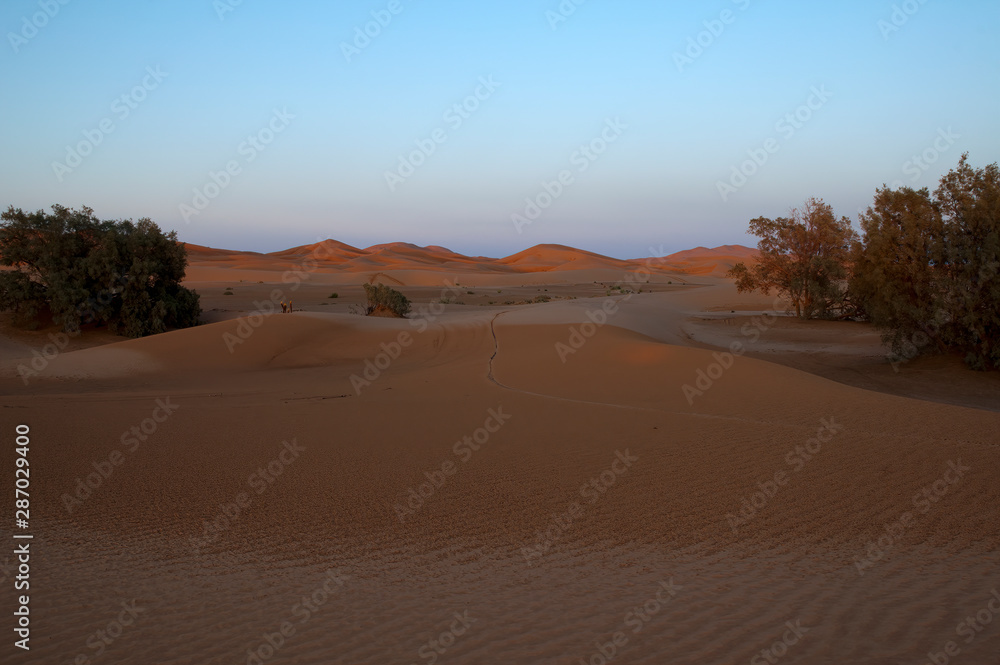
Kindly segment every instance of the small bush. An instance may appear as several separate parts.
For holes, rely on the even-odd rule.
[[[223,295],[227,295],[229,296],[234,295],[234,292],[232,290],[226,289],[228,290],[224,291]]]
[[[328,298],[333,299],[335,299],[339,297],[339,296],[337,292],[336,292],[329,294]]]
[[[367,299],[366,315],[390,315],[402,318],[410,311],[410,301],[401,293],[385,285],[363,284]]]

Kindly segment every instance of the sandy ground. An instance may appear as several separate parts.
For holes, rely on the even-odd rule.
[[[687,254],[635,281],[637,265],[551,250],[522,253],[518,270],[494,260],[418,270],[413,264],[443,250],[410,252],[397,271],[367,250],[340,247],[339,263],[288,279],[283,257],[204,251],[188,273],[205,309],[206,325],[134,341],[87,330],[24,382],[17,373],[54,331],[2,330],[0,382],[8,444],[1,455],[4,470],[13,469],[15,425],[31,426],[31,652],[15,650],[10,610],[1,663],[766,663],[925,663],[939,653],[958,663],[996,663],[1000,647],[1000,379],[965,370],[955,358],[917,359],[891,367],[874,330],[856,323],[805,323],[768,313],[774,299],[739,295],[720,275],[737,249]],[[416,303],[409,320],[357,317],[364,280],[394,283]],[[4,608],[14,607],[15,555],[4,555]],[[255,313],[277,293],[300,310],[290,315]]]

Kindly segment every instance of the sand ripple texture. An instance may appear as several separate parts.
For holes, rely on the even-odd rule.
[[[116,374],[103,353],[100,376],[86,376],[87,350],[72,353],[72,376],[45,378],[26,389],[5,384],[4,412],[31,416],[33,477],[32,650],[14,652],[9,611],[0,662],[40,664],[405,663],[683,664],[784,663],[879,665],[921,663],[953,641],[960,652],[950,662],[987,665],[1000,663],[1000,619],[988,605],[1000,584],[1000,414],[863,391],[769,362],[742,358],[691,404],[681,389],[714,360],[711,351],[665,344],[637,331],[606,325],[563,364],[553,348],[568,336],[567,325],[481,316],[435,323],[359,395],[349,378],[406,324],[379,321],[369,329],[334,318],[295,315],[269,323],[238,352],[211,365],[229,321],[189,330],[184,337],[126,343],[128,369]],[[116,449],[125,460],[70,512],[64,497]],[[131,451],[122,437],[167,397],[181,406]],[[207,369],[200,374],[170,354],[203,353]],[[4,448],[0,461],[9,470],[13,452]],[[14,604],[7,584],[3,607]]]

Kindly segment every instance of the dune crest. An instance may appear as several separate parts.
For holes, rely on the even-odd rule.
[[[226,267],[231,269],[284,271],[291,269],[305,261],[316,261],[319,271],[360,272],[402,270],[421,270],[456,273],[480,272],[501,275],[516,275],[573,270],[603,270],[625,272],[646,269],[652,272],[696,275],[721,273],[739,261],[752,261],[756,253],[754,249],[738,245],[727,245],[712,249],[700,247],[667,256],[625,260],[612,258],[598,253],[557,244],[540,244],[502,258],[478,257],[467,256],[437,245],[421,247],[411,243],[397,242],[378,244],[362,249],[329,238],[320,242],[264,254],[254,252],[219,249],[188,243],[190,280],[195,281],[208,274],[203,269]]]

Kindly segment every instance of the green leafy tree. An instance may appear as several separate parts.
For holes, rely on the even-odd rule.
[[[976,369],[1000,369],[1000,170],[996,162],[982,169],[973,169],[968,163],[968,155],[964,153],[957,167],[943,177],[935,193],[943,215],[945,240],[945,298],[953,315],[946,342],[963,353],[968,364]]]
[[[872,206],[860,217],[864,238],[855,246],[855,267],[850,285],[895,355],[908,357],[930,349],[961,351],[970,366],[977,369],[1000,369],[1000,170],[996,164],[973,170],[964,154],[956,168],[943,176],[933,198],[927,190],[879,188]]]
[[[949,315],[938,312],[941,306],[939,275],[944,249],[943,221],[940,208],[927,189],[915,190],[908,188],[894,190],[884,187],[877,191],[873,205],[859,218],[864,240],[855,243],[853,270],[850,285],[851,293],[861,302],[870,321],[882,331],[882,339],[897,358],[912,357],[916,346],[925,346],[932,338],[942,351],[944,347],[940,334],[929,337],[926,329],[932,320],[939,325]]]
[[[790,300],[797,316],[801,318],[829,317],[845,309],[851,245],[857,236],[848,218],[836,219],[831,207],[820,199],[808,199],[802,209],[793,209],[790,216],[773,219],[760,217],[750,221],[749,232],[761,239],[758,243],[759,260],[751,266],[741,263],[736,264],[727,274],[735,280],[739,293],[758,291],[768,294],[773,289]]]
[[[363,285],[367,299],[366,315],[390,315],[404,318],[409,312],[411,307],[409,300],[401,293],[383,284],[367,284]]]
[[[186,266],[186,251],[173,232],[165,234],[148,218],[132,221],[100,221],[87,206],[75,211],[55,204],[50,214],[42,210],[30,213],[11,207],[0,216],[0,264],[13,269],[0,271],[0,309],[11,310],[23,320],[35,319],[46,312],[67,331],[77,331],[82,323],[94,322],[107,325],[112,330],[132,338],[165,331],[169,327],[185,327],[197,324],[200,311],[198,294],[180,285]]]

